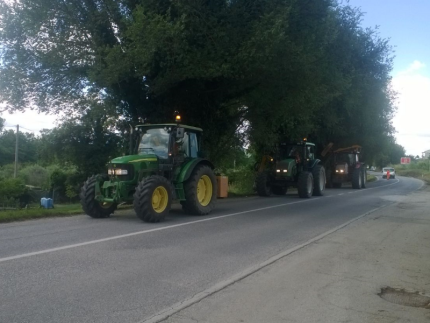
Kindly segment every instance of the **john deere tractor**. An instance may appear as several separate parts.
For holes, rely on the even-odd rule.
[[[325,157],[325,163],[327,170],[327,184],[329,187],[340,188],[344,182],[348,182],[352,183],[352,188],[357,189],[366,188],[367,176],[366,165],[359,160],[362,146],[356,145],[349,147],[332,150],[333,144],[329,144],[322,153],[322,156]]]
[[[108,165],[107,174],[92,176],[87,180],[82,188],[80,196],[83,209],[90,217],[97,218],[109,217],[116,209],[118,204],[126,202],[133,203],[136,214],[140,219],[146,222],[161,222],[169,212],[173,198],[179,200],[184,211],[189,214],[202,215],[210,213],[215,206],[216,198],[216,179],[213,171],[214,167],[212,163],[201,156],[200,144],[202,129],[175,123],[167,123],[165,124],[146,124],[135,127],[134,146],[130,155],[114,158]],[[180,120],[179,115],[176,120]]]
[[[308,198],[313,195],[320,196],[324,193],[326,180],[325,169],[321,164],[320,160],[315,158],[315,144],[305,141],[288,144],[281,144],[276,150],[273,156],[264,156],[262,162],[259,166],[256,182],[256,187],[258,195],[262,196],[279,195],[285,195],[287,191],[288,187],[297,187],[300,198]]]

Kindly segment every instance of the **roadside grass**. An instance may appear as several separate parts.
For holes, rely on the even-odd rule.
[[[399,176],[411,177],[423,180],[426,184],[430,185],[430,172],[428,171],[416,169],[401,169],[397,170],[396,168],[396,174],[401,175]]]
[[[37,205],[31,205],[28,209],[6,210],[0,210],[0,223],[3,223],[17,221],[21,221],[33,219],[53,217],[63,217],[75,215],[79,215],[84,214],[82,207],[80,203],[76,203],[72,204],[56,204],[54,209],[49,209],[41,208]],[[119,210],[124,209],[128,209],[133,206],[126,204],[118,207]]]
[[[395,171],[396,169],[396,174],[401,175],[399,176],[411,177],[423,180],[426,184],[430,185],[430,175],[429,164],[428,160],[423,162],[414,163],[407,165],[394,165]]]
[[[82,208],[80,204],[76,203],[77,204],[57,204],[54,209],[49,209],[41,208],[37,205],[33,205],[26,209],[8,210],[0,211],[0,223],[25,220],[32,219],[49,217],[68,216],[79,214],[83,214]]]
[[[373,175],[367,174],[367,182],[372,182],[377,180],[377,177]]]

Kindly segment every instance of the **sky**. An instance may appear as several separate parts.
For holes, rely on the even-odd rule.
[[[362,27],[372,27],[379,26],[380,37],[390,39],[390,44],[394,46],[395,54],[392,75],[392,86],[398,93],[397,112],[393,120],[393,124],[397,131],[395,135],[398,143],[403,146],[408,154],[421,156],[422,151],[430,150],[430,19],[430,0],[349,0],[350,5],[360,8],[365,13],[362,23]]]
[[[392,86],[398,93],[397,112],[393,120],[393,124],[397,131],[395,135],[398,143],[405,147],[407,155],[421,156],[422,151],[430,150],[430,0],[349,0],[350,5],[360,8],[365,13],[362,23],[362,27],[373,27],[378,26],[381,38],[390,38],[390,44],[394,46],[395,54],[392,76]],[[39,114],[35,111],[27,111],[23,113],[17,113],[12,115],[7,113],[0,114],[2,118],[6,119],[6,125],[12,127],[18,124],[25,128],[36,132],[44,128],[51,128],[56,126],[56,116]]]

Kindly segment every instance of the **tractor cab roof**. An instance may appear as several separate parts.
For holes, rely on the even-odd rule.
[[[283,146],[315,146],[315,144],[310,142],[304,141],[299,141],[297,142],[282,143],[280,144],[281,148]]]
[[[185,125],[180,124],[176,123],[166,123],[164,124],[149,124],[137,125],[138,128],[151,129],[161,128],[170,127],[177,127],[184,128],[190,130],[194,132],[203,132],[203,129],[196,127]]]

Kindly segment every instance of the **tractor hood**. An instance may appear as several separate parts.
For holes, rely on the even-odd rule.
[[[125,164],[139,162],[154,162],[158,161],[158,157],[154,154],[147,154],[143,155],[131,155],[123,156],[112,159],[110,163],[115,164]]]

